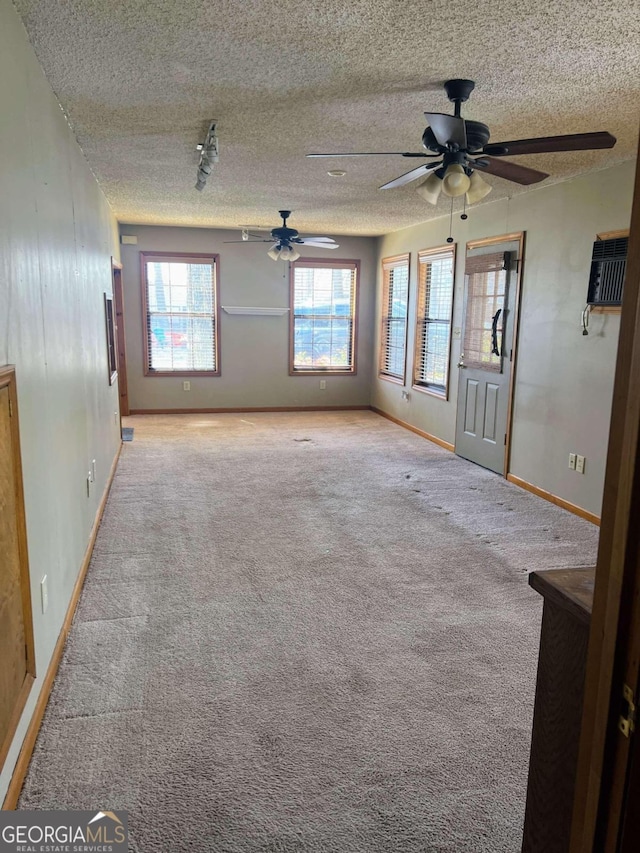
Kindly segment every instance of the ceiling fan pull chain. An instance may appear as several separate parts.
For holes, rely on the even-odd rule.
[[[450,215],[450,220],[449,235],[446,241],[448,243],[453,243],[454,241],[452,235],[452,225],[453,215],[454,199],[452,196],[451,200]]]
[[[461,220],[466,220],[468,219],[468,215],[466,213],[466,207],[467,199],[466,192],[463,198],[463,212],[461,215]]]

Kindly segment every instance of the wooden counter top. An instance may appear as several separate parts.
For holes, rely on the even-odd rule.
[[[589,623],[592,609],[595,575],[595,568],[556,569],[529,573],[529,585],[549,601],[566,609],[582,622]]]

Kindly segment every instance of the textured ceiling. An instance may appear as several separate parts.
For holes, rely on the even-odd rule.
[[[640,101],[640,16],[618,0],[491,0],[419,0],[308,0],[304,3],[270,0],[204,2],[196,0],[14,0],[42,66],[119,221],[130,223],[234,227],[240,224],[275,226],[279,207],[293,209],[291,224],[304,232],[376,235],[447,213],[447,199],[434,208],[417,196],[414,185],[383,192],[376,187],[418,164],[399,157],[307,160],[304,153],[322,151],[419,150],[425,111],[452,112],[441,83],[450,77],[468,77],[478,84],[462,115],[489,124],[493,141],[607,129],[619,139],[613,150],[517,157],[515,161],[550,173],[548,183],[635,157]],[[198,156],[194,147],[203,138],[211,118],[217,120],[221,156],[202,194],[194,189]],[[487,176],[494,188],[487,202],[523,191],[518,185]],[[344,178],[328,177],[330,168],[347,170]]]

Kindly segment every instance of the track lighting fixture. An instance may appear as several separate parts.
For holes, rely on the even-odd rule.
[[[212,170],[213,164],[219,162],[219,149],[218,138],[216,134],[216,121],[211,121],[204,143],[198,144],[196,148],[200,153],[195,189],[202,191]]]

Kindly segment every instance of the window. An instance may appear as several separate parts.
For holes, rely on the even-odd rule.
[[[217,255],[186,255],[171,253],[141,253],[143,296],[144,375],[162,376],[189,375],[219,375],[219,331],[217,270],[218,260]]]
[[[383,279],[382,302],[382,327],[381,332],[379,376],[405,382],[408,289],[409,285],[409,264],[410,256],[407,254],[382,260]]]
[[[355,339],[357,290],[359,262],[343,260],[329,261],[303,259],[290,264],[291,290],[291,341],[290,374],[328,373],[356,373]]]
[[[416,341],[413,382],[415,387],[429,391],[445,398],[447,397],[454,281],[455,250],[452,246],[422,251],[418,254],[418,299]]]
[[[466,288],[466,306],[464,336],[462,350],[466,367],[476,368],[501,374],[503,367],[504,312],[507,299],[508,274],[513,262],[513,252],[498,252],[487,254],[467,254],[465,269]]]

